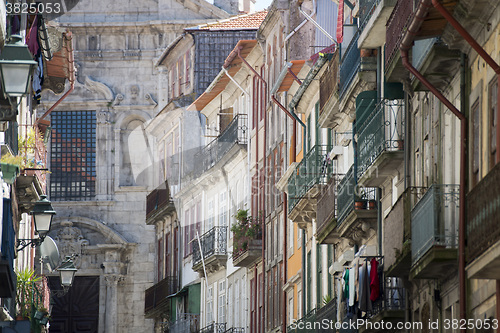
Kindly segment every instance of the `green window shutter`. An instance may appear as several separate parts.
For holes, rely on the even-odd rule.
[[[320,135],[321,131],[321,126],[320,128],[318,120],[319,118],[319,103],[318,101],[315,105],[315,125],[316,129],[315,134],[315,145],[321,144],[320,143],[320,139],[321,139]]]
[[[322,302],[323,293],[322,288],[322,255],[321,248],[320,244],[317,244],[316,256],[317,262],[317,301],[318,309]]]
[[[327,258],[328,266],[327,270],[329,270],[330,267],[333,263],[333,245],[329,243],[327,253]],[[331,296],[333,296],[333,278],[328,272],[328,294]]]
[[[307,119],[307,132],[306,147],[306,151],[304,155],[305,158],[305,154],[307,154],[311,148],[311,117],[310,115]]]
[[[307,299],[306,301],[307,305],[307,309],[306,313],[309,313],[312,309],[311,305],[312,301],[312,281],[311,262],[311,251],[309,251],[307,255],[307,266],[306,270],[307,274],[306,280],[307,278]]]

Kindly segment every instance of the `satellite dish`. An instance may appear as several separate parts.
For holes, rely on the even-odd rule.
[[[51,272],[58,266],[60,259],[59,252],[56,244],[54,240],[50,236],[46,236],[44,241],[40,244],[40,253],[43,263],[47,265],[48,270]]]

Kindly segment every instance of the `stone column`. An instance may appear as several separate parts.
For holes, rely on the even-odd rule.
[[[122,280],[122,276],[118,275],[105,275],[106,291],[106,297],[105,322],[105,333],[117,333],[117,291],[118,283]]]

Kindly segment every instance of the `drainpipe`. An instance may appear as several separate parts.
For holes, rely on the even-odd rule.
[[[70,89],[53,104],[40,118],[35,121],[34,126],[38,125],[38,123],[46,117],[74,90],[75,75],[74,60],[73,48],[72,41],[72,34],[69,30],[65,34],[65,40],[66,44],[65,47],[68,54],[68,62],[70,67],[69,70],[69,76],[68,80],[70,83]]]
[[[497,75],[498,85],[497,96],[500,96],[500,67],[495,61],[477,42],[465,29],[438,0],[432,0],[432,3],[434,6],[442,15],[469,44],[478,54],[494,71]],[[498,123],[497,124],[496,143],[497,147],[500,147],[500,127]],[[497,98],[497,123],[500,118],[500,98]],[[496,163],[500,163],[500,149],[497,148],[496,155]]]
[[[264,212],[263,217],[262,226],[262,257],[263,279],[262,284],[263,288],[262,293],[263,315],[265,312],[265,287],[266,283],[265,276],[265,243],[266,237],[265,229],[266,231],[265,218],[265,207],[263,204],[262,211]],[[264,92],[267,96],[267,83],[257,71],[247,62],[245,58],[241,56],[241,48],[236,48],[237,55],[240,59],[254,74],[264,85]],[[265,155],[266,146],[267,122],[267,112],[265,109],[264,116],[264,145],[263,168],[264,172],[263,177],[263,182],[265,185],[266,179],[266,175],[267,159]],[[258,127],[257,127],[257,138],[259,134]],[[266,324],[263,322],[264,328]],[[261,96],[261,99],[266,99]],[[256,150],[258,152],[258,146]],[[266,106],[266,104],[263,105]]]
[[[462,113],[410,63],[408,53],[413,43],[414,36],[419,29],[431,6],[430,2],[436,0],[422,0],[419,7],[416,12],[415,19],[410,26],[401,43],[400,48],[403,65],[421,82],[460,120],[461,130],[460,161],[460,187],[459,191],[460,195],[459,208],[459,293],[460,319],[466,319],[466,290],[465,267],[465,205],[466,183],[466,158],[467,136],[467,120],[464,114]]]
[[[287,208],[287,194],[283,192],[283,204],[284,218],[283,247],[284,245],[283,252],[283,257],[284,255],[283,262],[283,285],[285,285],[287,280],[287,236],[287,214],[286,216]],[[283,291],[282,317],[282,332],[286,332],[287,322],[286,323],[287,305],[288,307],[287,300],[287,295],[286,291]],[[293,137],[296,134],[294,133]]]
[[[432,0],[432,4],[455,29],[469,44],[488,65],[493,69],[497,76],[497,96],[500,96],[500,66],[495,61],[477,42],[449,12],[449,11],[436,0]],[[500,98],[497,98],[497,113],[496,154],[496,163],[500,162],[500,139],[500,127],[498,121],[500,118]],[[496,280],[496,306],[497,318],[500,318],[500,280]],[[460,309],[461,315],[466,312],[466,305],[461,305]],[[461,258],[459,264],[465,268],[465,258]],[[465,286],[463,286],[465,292]]]
[[[301,28],[306,24],[308,20],[306,19],[304,19],[300,24],[289,33],[286,37],[284,41],[285,43]],[[316,7],[315,0],[313,0],[313,11],[310,15],[311,17],[315,15],[316,15]],[[301,8],[300,6],[299,8]]]

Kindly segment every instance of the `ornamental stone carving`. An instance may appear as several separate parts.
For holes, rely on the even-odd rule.
[[[77,227],[73,226],[73,222],[62,222],[61,225],[62,226],[59,230],[55,239],[57,243],[61,258],[75,254],[78,255],[75,261],[75,266],[80,267],[81,263],[82,251],[82,247],[86,246],[90,244],[88,240],[84,238],[81,230]]]

